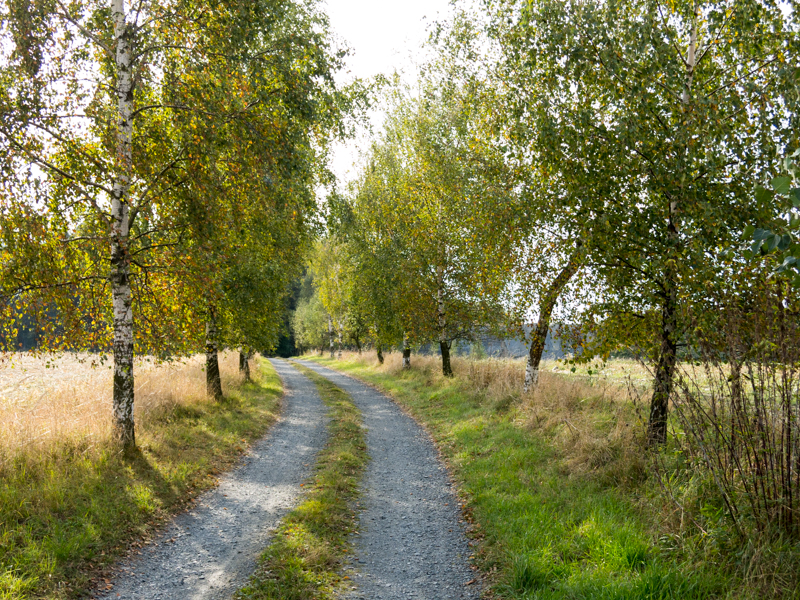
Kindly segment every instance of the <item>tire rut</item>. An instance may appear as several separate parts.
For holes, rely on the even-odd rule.
[[[395,600],[412,598],[430,600],[478,599],[481,594],[479,584],[465,585],[475,577],[469,566],[470,549],[463,526],[459,522],[461,515],[453,485],[428,434],[386,396],[350,377],[308,361],[296,361],[328,379],[349,394],[363,414],[367,431],[367,447],[371,458],[363,484],[362,509],[360,516],[360,534],[355,541],[355,556],[349,565],[356,588],[344,595],[346,599]]]
[[[327,409],[322,403],[314,384],[285,361],[272,359],[272,364],[281,378],[285,393],[283,414],[263,439],[254,445],[238,467],[221,478],[219,486],[199,497],[195,508],[177,516],[154,543],[144,549],[141,556],[124,561],[119,567],[127,573],[114,577],[112,589],[94,596],[99,600],[123,598],[130,600],[225,600],[246,583],[256,566],[259,555],[268,544],[271,533],[286,513],[298,502],[302,489],[299,485],[311,474],[317,454],[327,441]]]

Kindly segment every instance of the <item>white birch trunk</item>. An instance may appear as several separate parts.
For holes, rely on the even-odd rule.
[[[338,336],[338,359],[341,360],[342,358],[342,348],[343,344],[342,339],[342,325],[340,321],[338,324],[338,328],[337,332]]]
[[[533,367],[532,362],[530,356],[528,356],[526,366],[524,386],[524,392],[526,393],[530,390],[538,386],[539,376],[539,369]]]
[[[218,353],[219,345],[218,340],[219,333],[216,318],[216,314],[213,307],[209,307],[208,312],[205,330],[206,340],[206,372],[207,394],[211,397],[218,401],[222,399],[223,395],[219,365]]]
[[[654,379],[647,433],[648,445],[659,446],[666,443],[668,432],[667,428],[669,404],[677,361],[676,350],[678,295],[678,276],[675,267],[670,265],[671,261],[667,261],[664,284],[665,297],[662,305],[661,336],[661,345]],[[685,64],[685,85],[682,96],[684,111],[687,115],[691,98],[691,91],[697,55],[697,7],[693,6],[693,19]],[[680,243],[679,234],[680,229],[679,202],[683,191],[669,201],[669,214],[667,237],[674,252],[670,258],[677,260],[677,251]],[[682,169],[688,168],[689,149],[687,145],[685,152],[686,161]]]
[[[330,358],[333,359],[334,357],[334,340],[333,325],[332,318],[329,314],[328,319],[328,326],[329,340]]]
[[[439,338],[440,344],[446,343],[445,335],[446,323],[446,319],[442,288],[443,284],[443,271],[442,267],[438,267],[437,270],[438,279],[437,294],[437,319],[439,331]]]
[[[114,426],[117,438],[125,450],[135,448],[134,409],[133,335],[132,298],[130,281],[129,220],[130,207],[129,198],[132,174],[133,96],[131,29],[127,22],[124,0],[112,0],[112,10],[116,47],[115,64],[117,77],[116,86],[118,118],[117,142],[111,213],[110,249],[111,253],[111,268],[109,278],[112,289],[114,338],[113,342],[114,366],[113,409]]]
[[[453,375],[450,357],[450,344],[446,336],[446,328],[447,324],[443,294],[443,267],[437,267],[438,282],[437,291],[437,316],[439,332],[440,351],[442,358],[442,369],[444,377],[449,377]]]

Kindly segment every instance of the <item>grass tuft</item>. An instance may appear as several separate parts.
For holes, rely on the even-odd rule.
[[[306,495],[302,503],[285,517],[272,542],[263,555],[259,567],[248,585],[237,593],[236,599],[269,600],[326,600],[335,598],[344,581],[340,573],[343,558],[351,549],[348,537],[356,531],[356,516],[352,506],[359,492],[359,485],[367,462],[366,433],[363,427],[361,413],[346,393],[323,377],[300,365],[294,365],[315,383],[324,403],[330,408],[329,441],[318,456],[314,475],[306,485]]]

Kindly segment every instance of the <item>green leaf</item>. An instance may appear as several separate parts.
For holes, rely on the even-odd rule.
[[[767,247],[767,252],[772,252],[779,244],[781,237],[775,234],[773,234],[764,241]]]
[[[746,239],[751,239],[755,231],[755,227],[752,225],[748,225],[745,229],[743,233],[743,237]]]
[[[776,194],[784,195],[789,193],[790,187],[792,181],[791,177],[784,176],[780,176],[772,179],[771,184],[773,189]]]
[[[758,203],[763,203],[771,201],[775,194],[770,190],[767,189],[762,186],[757,186],[755,190],[755,198]]]
[[[800,188],[793,188],[789,193],[789,198],[792,204],[796,208],[800,208]]]

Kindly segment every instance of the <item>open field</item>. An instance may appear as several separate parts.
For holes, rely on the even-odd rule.
[[[0,467],[19,456],[41,456],[67,445],[79,447],[86,451],[97,444],[105,444],[112,434],[111,407],[113,373],[108,362],[104,365],[97,364],[97,355],[79,354],[34,356],[30,354],[5,355],[0,365]],[[185,360],[161,364],[149,358],[137,359],[135,367],[136,387],[135,418],[138,430],[148,430],[152,419],[162,417],[164,413],[205,401],[204,357],[199,355]],[[231,352],[220,357],[224,387],[239,384],[238,354]]]
[[[215,484],[215,475],[232,464],[252,440],[259,438],[278,416],[282,386],[268,362],[254,361],[254,383],[244,383],[239,376],[237,354],[229,353],[220,360],[226,398],[218,403],[206,398],[202,357],[163,366],[145,362],[137,364],[136,412],[138,453],[130,457],[122,456],[111,441],[111,377],[108,369],[94,369],[72,356],[55,360],[56,369],[30,356],[17,356],[12,367],[7,361],[2,368],[2,386],[6,391],[0,406],[0,600],[35,598],[59,599],[77,597],[99,582],[117,557],[136,551],[172,512],[181,508],[197,493]]]
[[[543,599],[791,598],[797,595],[798,548],[785,541],[754,540],[745,547],[735,544],[722,516],[699,515],[713,488],[691,472],[677,471],[668,484],[682,503],[681,507],[663,491],[644,447],[644,424],[624,382],[631,366],[610,364],[612,374],[606,379],[543,370],[537,392],[521,395],[522,361],[455,359],[453,380],[442,377],[439,357],[412,356],[412,370],[402,371],[400,354],[387,355],[385,365],[379,365],[373,353],[346,353],[341,361],[315,355],[314,360],[360,378],[390,394],[432,433],[462,489],[468,518],[473,519],[480,544],[474,558],[484,572],[496,598]],[[704,523],[702,532],[694,521]]]

